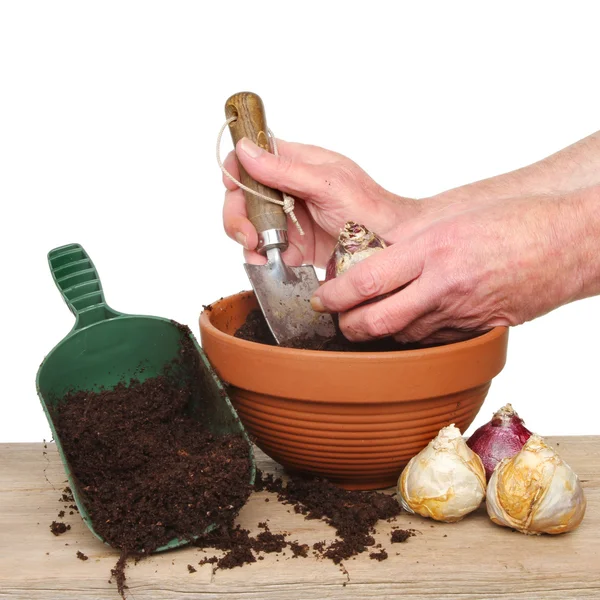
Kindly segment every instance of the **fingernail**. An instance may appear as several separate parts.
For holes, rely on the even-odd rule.
[[[249,157],[254,158],[258,158],[265,151],[257,145],[253,143],[250,139],[243,137],[240,143],[241,148]]]
[[[317,312],[325,312],[325,307],[320,297],[316,296],[312,296],[310,300],[310,303],[313,310]]]
[[[243,233],[239,232],[238,231],[235,235],[235,237],[236,241],[245,248],[247,249],[247,238]]]

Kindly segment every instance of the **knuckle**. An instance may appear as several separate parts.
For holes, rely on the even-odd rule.
[[[399,342],[401,344],[407,344],[415,342],[416,340],[411,337],[410,333],[403,332],[396,334],[393,336],[395,341]]]
[[[418,342],[428,336],[419,328],[415,328],[411,327],[410,329],[406,329],[394,335],[394,339],[399,342],[405,344]]]
[[[340,315],[340,319],[339,324],[341,330],[343,334],[348,340],[353,341],[360,341],[364,339],[364,333],[357,327],[355,323],[349,322],[345,315]]]
[[[381,314],[381,310],[374,310],[368,312],[365,316],[364,322],[366,331],[369,336],[376,338],[388,336],[391,332],[389,321],[385,314]]]
[[[352,282],[356,291],[361,297],[370,298],[381,294],[383,286],[383,280],[375,269],[371,268],[358,268],[356,271]]]
[[[414,342],[419,341],[429,336],[432,332],[432,328],[424,324],[418,323],[405,332],[407,339]]]

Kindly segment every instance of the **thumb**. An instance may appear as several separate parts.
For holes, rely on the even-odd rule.
[[[281,191],[304,198],[312,198],[324,184],[323,178],[319,176],[319,168],[286,155],[277,156],[261,148],[249,139],[244,137],[236,144],[236,154],[243,167],[251,177],[260,183]]]

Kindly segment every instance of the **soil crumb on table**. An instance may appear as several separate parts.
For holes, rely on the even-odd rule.
[[[79,560],[86,561],[87,561],[89,557],[84,554],[83,552],[79,551],[77,551],[76,556]]]
[[[71,529],[71,526],[66,524],[62,522],[53,521],[50,526],[50,529],[52,533],[56,536],[60,535]]]
[[[248,443],[242,435],[213,436],[193,415],[194,399],[205,392],[207,383],[203,382],[198,353],[189,335],[189,329],[182,326],[179,358],[166,366],[162,374],[142,381],[134,380],[100,392],[79,391],[68,394],[57,406],[54,416],[57,431],[95,529],[110,545],[121,550],[121,556],[113,572],[120,594],[126,589],[124,571],[128,556],[143,557],[176,538],[190,540],[199,535],[211,524],[229,527],[250,494],[250,460]],[[70,490],[65,489],[62,499],[66,502],[74,501]]]
[[[348,340],[338,331],[334,337],[328,338],[317,336],[310,338],[304,336],[293,339],[287,343],[286,347],[311,350],[345,352],[377,352],[394,351],[414,349],[421,346],[414,344],[400,344],[392,338],[388,338],[362,343],[356,343]],[[234,337],[254,342],[273,346],[277,344],[267,324],[263,314],[260,310],[254,310],[249,313],[243,325],[235,332]]]
[[[391,543],[402,543],[407,541],[411,537],[415,535],[415,530],[403,530],[399,529],[393,531],[391,535]]]

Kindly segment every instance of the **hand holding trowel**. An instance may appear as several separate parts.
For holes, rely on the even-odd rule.
[[[266,255],[268,261],[264,266],[245,264],[245,268],[264,316],[278,344],[284,346],[296,339],[328,338],[335,335],[335,327],[331,315],[314,312],[309,300],[319,285],[314,266],[289,267],[282,261],[282,252],[288,248],[287,219],[282,206],[245,191],[246,204],[248,217],[258,232],[258,245],[255,252]],[[225,108],[227,118],[236,118],[228,124],[234,144],[245,136],[262,148],[271,152],[263,103],[258,95],[247,92],[232,95],[227,101]],[[252,190],[282,203],[282,193],[254,181],[239,163],[241,183]]]

